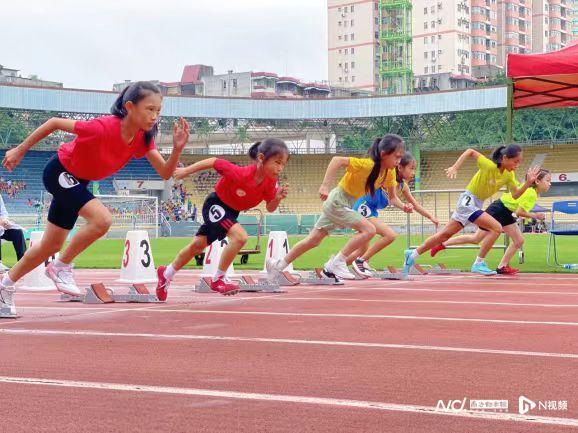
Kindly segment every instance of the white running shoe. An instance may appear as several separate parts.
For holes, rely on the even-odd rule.
[[[352,264],[352,268],[355,274],[359,275],[360,277],[365,279],[373,277],[373,274],[369,269],[365,268],[364,264],[365,262],[361,259],[356,259]]]
[[[335,257],[331,257],[329,261],[324,265],[324,269],[333,274],[339,279],[354,280],[356,279],[355,275],[349,271],[345,260],[340,260]]]
[[[7,286],[5,286],[0,283],[0,304],[3,304],[9,307],[10,307],[14,306],[14,302],[13,297],[15,290],[16,289],[12,286],[13,287]]]
[[[283,270],[279,270],[279,264],[280,260],[270,258],[266,260],[266,264],[267,278],[270,281],[277,281],[281,275],[281,274]]]
[[[60,292],[73,296],[82,296],[83,292],[77,286],[73,277],[72,264],[64,267],[56,267],[52,262],[48,264],[45,270],[45,275],[53,281],[56,287]]]
[[[365,269],[370,271],[372,272],[376,272],[376,269],[375,269],[371,266],[367,260],[363,260],[363,265]]]

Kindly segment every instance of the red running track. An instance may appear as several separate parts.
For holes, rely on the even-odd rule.
[[[409,281],[353,281],[344,286],[294,287],[283,294],[241,294],[234,297],[195,293],[190,290],[197,278],[193,272],[179,273],[166,304],[128,304],[88,305],[59,302],[56,292],[17,292],[16,301],[21,319],[0,321],[0,408],[0,431],[21,432],[190,432],[553,432],[578,431],[578,275],[522,275],[515,277],[425,276]],[[76,272],[79,283],[102,281],[114,287],[118,271],[82,270]],[[470,411],[470,402],[474,400],[508,400],[508,411]],[[518,404],[521,395],[543,405],[520,415]],[[465,398],[464,410],[440,411],[438,402],[459,401],[460,407]],[[558,407],[560,401],[568,404],[564,411]]]

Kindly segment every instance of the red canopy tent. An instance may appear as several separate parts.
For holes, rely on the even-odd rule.
[[[558,51],[541,54],[509,54],[507,60],[508,91],[507,132],[508,143],[512,141],[513,110],[523,108],[552,108],[578,106],[578,45],[576,43]]]

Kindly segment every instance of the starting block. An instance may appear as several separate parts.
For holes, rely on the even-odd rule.
[[[394,267],[392,266],[388,266],[384,271],[384,273],[377,275],[377,276],[383,280],[408,280],[408,276],[403,273],[404,272],[399,271]]]
[[[287,271],[283,271],[278,278],[273,282],[283,287],[299,285],[302,281],[301,275],[295,272]]]
[[[332,277],[328,277],[323,274],[323,269],[319,268],[315,268],[314,272],[310,272],[306,277],[301,278],[301,284],[310,285],[344,285],[343,281],[334,276]]]
[[[2,303],[0,303],[0,318],[3,318],[14,319],[19,317],[16,311],[16,309],[14,305],[9,305]]]
[[[429,269],[428,269],[427,273],[433,275],[453,275],[460,274],[462,270],[456,269],[448,269],[444,264],[440,263],[438,264],[433,266]]]
[[[144,284],[133,284],[129,289],[128,294],[115,294],[113,290],[105,287],[103,283],[90,284],[90,287],[86,289],[86,294],[83,296],[73,296],[65,294],[62,294],[60,300],[62,301],[75,302],[82,302],[86,304],[105,304],[118,302],[129,303],[160,303],[156,295],[150,293]]]
[[[241,292],[249,292],[272,293],[284,293],[284,290],[280,289],[279,284],[274,283],[264,279],[260,279],[256,282],[251,276],[242,276],[240,280],[233,280],[240,285],[239,286]],[[217,293],[212,291],[210,287],[212,277],[203,277],[194,288],[194,291],[198,293]]]

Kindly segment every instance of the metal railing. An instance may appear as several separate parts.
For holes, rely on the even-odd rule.
[[[421,205],[431,213],[434,217],[440,221],[440,226],[445,224],[451,219],[451,215],[455,209],[458,198],[464,191],[463,189],[443,189],[439,190],[424,190],[412,191],[412,194]],[[424,217],[416,212],[406,214],[406,220],[407,248],[412,249],[416,248],[420,245],[412,245],[412,237],[419,236],[420,244],[424,242],[427,236],[433,235],[436,231],[435,226]],[[492,248],[506,250],[509,244],[509,238],[505,233],[502,237],[503,243],[496,242]],[[461,245],[459,246],[451,246],[447,249],[478,249],[479,245]],[[462,233],[470,232],[478,228],[473,224],[463,228]],[[425,199],[430,198],[430,200]]]

